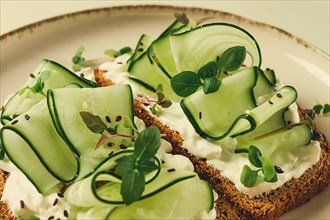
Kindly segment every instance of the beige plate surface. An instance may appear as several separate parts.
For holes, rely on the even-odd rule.
[[[258,41],[262,52],[263,68],[270,67],[275,69],[277,75],[282,81],[295,87],[299,92],[298,103],[305,108],[309,108],[318,103],[329,103],[329,83],[329,55],[325,54],[316,48],[301,40],[279,29],[234,15],[216,11],[192,8],[178,8],[163,6],[126,6],[87,11],[58,17],[36,23],[1,36],[0,77],[1,98],[0,103],[3,103],[8,94],[15,92],[20,88],[42,58],[52,59],[66,66],[71,68],[71,58],[77,48],[83,45],[86,49],[84,56],[88,59],[102,57],[104,50],[108,48],[118,49],[124,46],[134,47],[141,34],[145,33],[156,36],[173,21],[173,12],[185,12],[197,20],[203,17],[215,17],[209,22],[226,22],[238,25],[250,32]],[[307,219],[330,219],[329,194],[329,186],[327,190],[315,197],[305,205],[286,214],[281,218]],[[330,140],[330,117],[318,116],[316,120],[325,134]]]

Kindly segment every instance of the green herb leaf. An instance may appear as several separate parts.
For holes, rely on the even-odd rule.
[[[121,194],[126,205],[129,205],[134,202],[139,200],[140,199],[145,187],[145,181],[144,174],[140,171],[138,169],[134,169],[134,170],[127,171],[123,176],[122,180],[121,189]]]
[[[251,145],[248,150],[248,157],[250,162],[255,166],[259,168],[263,167],[262,166],[262,160],[261,162],[260,158],[262,155],[259,149],[256,147],[252,145]]]
[[[323,106],[319,104],[317,106],[316,104],[313,108],[313,110],[314,110],[316,114],[320,114],[322,109],[323,109]]]
[[[218,68],[220,72],[230,71],[234,71],[238,69],[243,63],[246,57],[246,50],[244,46],[236,46],[228,49],[221,55],[219,60],[218,63]]]
[[[174,76],[171,80],[171,84],[172,88],[177,95],[184,97],[186,97],[192,94],[197,91],[197,90],[202,84],[200,77],[195,73],[190,71],[184,71]]]
[[[137,161],[135,156],[133,155],[127,155],[129,156],[124,156],[120,158],[115,161],[118,165],[116,169],[116,173],[122,176],[127,172],[130,171],[132,171],[137,168]]]
[[[274,166],[271,161],[266,158],[262,156],[261,155],[260,159],[262,163],[262,171],[264,175],[264,180],[267,182],[273,182],[276,175],[276,171],[274,167]],[[276,179],[277,181],[277,178]]]
[[[153,162],[149,160],[144,159],[140,159],[137,164],[138,168],[138,170],[139,170],[145,174],[146,174],[158,169],[158,166]]]
[[[205,94],[213,93],[219,90],[219,88],[221,84],[221,80],[220,80],[215,77],[210,77],[212,78],[206,78],[204,79],[203,90]]]
[[[116,50],[112,49],[108,49],[104,51],[104,54],[111,57],[115,57],[115,56],[117,52]]]
[[[85,50],[86,49],[82,46],[80,47],[79,47],[75,53],[75,54],[72,59],[73,65],[72,67],[75,72],[77,72],[81,70],[81,68],[85,63],[85,59],[86,58],[82,57],[82,55]]]
[[[172,101],[166,99],[162,101],[158,104],[162,107],[165,108],[171,107],[170,106],[172,105]]]
[[[159,131],[157,127],[153,126],[151,126],[142,131],[139,135],[135,142],[134,153],[138,161],[141,158],[146,159],[150,159],[155,156],[161,144],[160,132]]]
[[[218,73],[218,67],[216,62],[214,61],[210,61],[210,62],[200,68],[197,73],[198,74],[200,78],[204,79],[214,77],[216,77]]]
[[[248,165],[244,165],[240,177],[240,182],[246,187],[251,187],[255,186],[257,182],[258,174],[259,170],[253,171]]]
[[[49,71],[45,71],[41,72],[34,86],[30,88],[33,93],[37,93],[41,92],[44,87],[44,82],[49,79],[50,75],[51,77],[51,72]]]
[[[122,55],[128,53],[129,53],[133,50],[129,47],[124,47],[122,48],[118,51],[117,57],[118,56]]]
[[[325,104],[323,108],[323,114],[325,114],[330,112],[330,105],[329,104]]]
[[[103,132],[103,131],[107,130],[107,126],[106,125],[98,115],[93,115],[92,113],[84,111],[82,111],[79,113],[81,117],[86,125],[93,133],[102,134]]]

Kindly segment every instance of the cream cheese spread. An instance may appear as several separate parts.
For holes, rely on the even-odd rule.
[[[236,144],[236,140],[232,138],[226,138],[220,141],[212,142],[205,140],[197,134],[182,110],[179,103],[174,102],[169,108],[159,108],[156,116],[158,120],[172,129],[178,131],[184,140],[183,147],[196,156],[200,158],[206,158],[209,164],[220,170],[222,176],[227,178],[233,182],[239,191],[251,197],[268,192],[279,187],[292,178],[298,178],[306,170],[318,161],[320,157],[320,143],[314,140],[307,146],[294,147],[284,151],[277,151],[273,152],[270,159],[275,164],[283,169],[284,173],[277,176],[279,181],[272,183],[264,182],[254,187],[248,188],[243,186],[240,181],[240,174],[244,164],[251,165],[245,154],[235,154],[234,151]],[[139,86],[137,86],[128,79],[129,74],[126,69],[126,62],[130,56],[126,55],[117,58],[112,62],[108,62],[101,65],[99,69],[107,72],[103,75],[117,85],[123,83],[132,85],[133,94],[149,96],[151,92],[147,92]],[[299,117],[297,104],[293,103],[289,108],[285,115],[285,120],[294,123],[299,122]],[[278,81],[276,85],[277,89],[283,87],[283,83]]]

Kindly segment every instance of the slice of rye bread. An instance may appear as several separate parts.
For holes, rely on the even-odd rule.
[[[328,143],[324,135],[320,132],[315,125],[314,132],[320,141],[321,145],[321,151],[320,160],[310,168],[303,173],[298,179],[293,178],[280,187],[268,193],[252,198],[239,192],[231,181],[221,175],[221,172],[206,163],[205,159],[197,157],[189,153],[186,149],[182,148],[183,139],[177,131],[171,129],[167,126],[163,124],[147,110],[142,102],[134,100],[134,105],[135,115],[144,121],[147,126],[154,125],[158,127],[162,134],[166,134],[164,138],[172,144],[173,148],[173,154],[179,154],[185,156],[191,160],[194,165],[196,171],[201,178],[207,180],[211,184],[213,189],[217,192],[218,196],[215,206],[217,214],[217,219],[274,219],[291,210],[307,202],[315,195],[326,188],[330,180],[330,155]],[[15,219],[12,215],[7,205],[0,201],[0,215],[1,219]],[[97,82],[104,86],[108,86],[112,85],[111,81],[104,79],[102,71],[96,71],[95,76]],[[6,180],[9,174],[4,172],[0,168],[0,199],[1,197],[3,188]],[[300,116],[303,118],[304,110],[299,109]]]

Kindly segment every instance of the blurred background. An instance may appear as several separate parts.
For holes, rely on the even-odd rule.
[[[116,6],[123,5],[151,4],[185,6],[186,7],[198,7],[219,10],[228,12],[262,22],[281,28],[298,37],[310,43],[329,54],[330,48],[329,40],[330,38],[330,12],[330,0],[272,0],[257,0],[253,1],[247,0],[239,0],[227,1],[223,0],[213,1],[144,1],[137,0],[133,1],[111,1],[65,0],[58,1],[52,0],[44,0],[46,1],[37,0],[31,1],[0,0],[1,5],[0,22],[0,35],[4,34],[21,27],[44,19],[69,13],[95,8]]]

